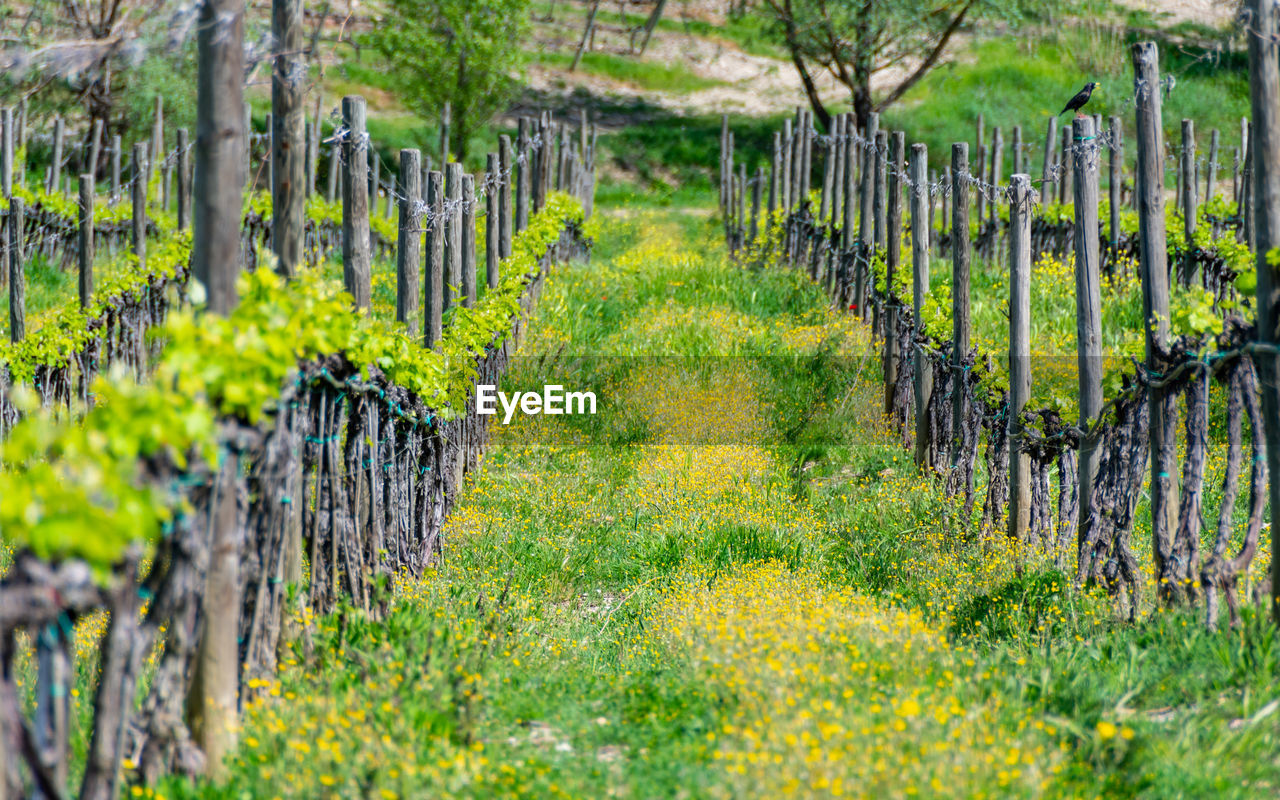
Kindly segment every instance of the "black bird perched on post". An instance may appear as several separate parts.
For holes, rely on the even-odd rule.
[[[1089,100],[1093,91],[1099,84],[1095,82],[1090,82],[1085,85],[1083,89],[1072,98],[1060,114],[1066,113],[1068,111],[1074,111],[1078,112]]]

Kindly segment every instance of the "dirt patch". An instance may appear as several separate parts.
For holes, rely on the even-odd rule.
[[[1161,25],[1191,22],[1209,25],[1218,28],[1225,28],[1232,24],[1240,5],[1239,0],[1231,0],[1227,3],[1222,0],[1117,0],[1117,4],[1128,8],[1150,12]]]

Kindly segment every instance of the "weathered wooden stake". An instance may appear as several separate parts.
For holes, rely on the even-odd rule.
[[[1132,48],[1134,71],[1137,138],[1137,188],[1139,196],[1139,245],[1146,340],[1145,368],[1158,374],[1165,370],[1160,354],[1167,346],[1170,329],[1167,248],[1163,202],[1164,184],[1161,97],[1157,49],[1154,42],[1138,42]],[[1152,532],[1158,591],[1162,598],[1170,599],[1181,587],[1159,582],[1174,572],[1169,560],[1178,519],[1178,505],[1176,429],[1177,418],[1176,395],[1161,387],[1149,389],[1149,440],[1150,444]]]
[[[973,172],[980,181],[986,174],[986,167],[988,156],[988,149],[986,144],[980,141],[977,146],[976,157]],[[987,215],[987,193],[979,188],[975,193],[975,216],[980,230]]]
[[[1192,248],[1193,236],[1196,226],[1197,202],[1197,182],[1195,178],[1195,164],[1196,150],[1193,120],[1183,118],[1181,129],[1182,138],[1180,195],[1179,202],[1183,214],[1184,232],[1188,246],[1183,255],[1185,261],[1182,265],[1182,282],[1184,286],[1189,286],[1198,281],[1199,276]]]
[[[15,343],[20,342],[25,338],[25,283],[23,243],[25,223],[24,202],[20,196],[11,196],[7,221],[8,235],[9,305],[9,327],[11,342]]]
[[[1103,406],[1102,371],[1099,229],[1098,210],[1098,173],[1099,147],[1093,117],[1077,117],[1073,122],[1073,140],[1078,144],[1073,148],[1075,265],[1077,324],[1077,348],[1079,400],[1079,426],[1086,431],[1097,420]],[[1082,437],[1079,451],[1078,488],[1080,523],[1078,530],[1077,555],[1080,560],[1086,557],[1083,548],[1090,519],[1090,499],[1099,459],[1096,437]]]
[[[1219,165],[1218,161],[1220,138],[1219,130],[1215,128],[1211,130],[1204,200],[1207,204],[1213,198]]]
[[[137,258],[139,270],[145,270],[146,258],[146,244],[147,214],[146,207],[148,163],[147,144],[140,142],[134,144],[132,153],[134,174],[131,186],[132,210],[131,226],[132,230],[132,251]]]
[[[366,129],[366,102],[362,96],[350,95],[343,98],[342,111],[346,132],[342,142],[345,171],[343,183],[343,252],[344,286],[354,299],[355,309],[368,312],[371,307],[371,266],[368,182],[368,160],[369,144]]]
[[[1060,144],[1061,152],[1059,161],[1060,171],[1060,181],[1058,189],[1059,195],[1059,203],[1064,204],[1073,197],[1073,190],[1071,184],[1071,164],[1072,134],[1070,125],[1063,125],[1061,129],[1061,137]]]
[[[112,136],[111,153],[111,200],[113,204],[119,201],[121,197],[122,153],[123,146],[121,136],[117,134]]]
[[[515,170],[516,194],[515,232],[518,233],[527,227],[529,219],[530,189],[533,175],[532,152],[529,141],[528,122],[524,117],[518,120],[517,155]]]
[[[444,253],[445,227],[444,202],[445,197],[444,176],[440,171],[433,171],[428,175],[427,190],[427,207],[426,244],[424,278],[424,346],[429,349],[435,348],[441,340],[443,328],[442,322],[445,292]]]
[[[830,142],[823,146],[823,178],[820,197],[818,218],[820,222],[824,222],[831,212],[832,206],[835,170],[836,165],[835,142]]]
[[[751,196],[751,215],[750,220],[749,243],[754,245],[759,237],[760,229],[759,219],[761,207],[763,188],[766,179],[763,166],[759,166],[753,181]]]
[[[1054,196],[1054,151],[1056,139],[1057,126],[1056,117],[1051,117],[1047,122],[1040,195],[1042,202],[1048,203]]]
[[[284,277],[291,278],[303,257],[307,187],[304,95],[303,26],[302,0],[272,0],[272,33],[277,53],[274,59],[271,88],[272,109],[271,120],[271,184],[273,213],[271,243],[278,260],[277,270]]]
[[[12,107],[4,107],[3,112],[3,120],[0,124],[0,190],[5,198],[12,196],[14,168],[15,146],[13,125],[14,113]]]
[[[1009,393],[1006,424],[1008,433],[1010,502],[1008,513],[1008,536],[1015,541],[1026,541],[1029,533],[1031,493],[1030,454],[1022,450],[1025,436],[1022,416],[1030,396],[1030,318],[1031,218],[1034,199],[1029,176],[1021,174],[1011,177],[1009,240],[1010,244],[1009,363]]]
[[[1022,134],[1022,129],[1020,125],[1014,125],[1012,128],[1012,137],[1011,141],[1012,155],[1012,169],[1011,174],[1022,173],[1025,171],[1023,167],[1023,160],[1024,156],[1023,152],[1024,146]]]
[[[511,141],[508,135],[504,134],[499,137],[499,158],[500,174],[496,177],[499,195],[498,254],[500,260],[508,258],[511,254],[513,224],[512,189],[512,182],[514,178]]]
[[[228,315],[236,303],[235,279],[240,267],[240,234],[243,192],[245,183],[244,120],[242,115],[244,0],[209,0],[200,4],[196,28],[198,57],[197,120],[192,262],[194,275],[205,286],[209,313]],[[237,469],[237,458],[225,457],[214,490],[217,499],[209,516],[209,560],[203,595],[206,610],[187,701],[187,715],[192,737],[207,757],[208,776],[215,781],[225,776],[224,758],[235,746],[238,734],[239,634],[241,531],[236,522],[237,494],[232,485]],[[103,793],[102,800],[115,795]]]
[[[1120,235],[1120,215],[1123,151],[1121,122],[1119,116],[1111,116],[1109,122],[1109,136],[1110,140],[1109,157],[1109,213],[1110,245],[1112,253],[1112,269],[1115,270],[1115,259],[1118,258]]]
[[[803,127],[801,138],[803,145],[803,156],[801,178],[801,203],[808,207],[812,176],[812,149],[814,140],[813,117],[811,110],[805,109],[803,116]]]
[[[1241,190],[1242,200],[1239,205],[1239,210],[1242,217],[1240,236],[1250,249],[1256,251],[1254,232],[1255,205],[1254,200],[1255,191],[1253,166],[1254,162],[1254,137],[1247,137],[1246,142],[1246,149],[1242,167]]]
[[[500,183],[501,179],[499,154],[489,153],[486,160],[485,193],[486,209],[485,213],[486,227],[485,244],[486,266],[486,288],[491,289],[496,288],[499,278],[500,245],[502,221]]]
[[[191,212],[190,167],[190,157],[189,134],[187,128],[179,128],[176,134],[177,148],[176,185],[177,203],[176,222],[178,230],[186,230],[190,225]]]
[[[78,285],[80,305],[82,309],[87,309],[92,299],[93,289],[93,265],[95,253],[94,230],[94,181],[92,173],[79,175],[79,195],[78,212],[79,220],[78,261],[79,275]]]
[[[882,368],[884,385],[884,409],[886,414],[891,414],[895,406],[896,389],[901,357],[897,332],[899,322],[898,303],[902,300],[894,295],[894,286],[901,259],[902,219],[902,176],[904,165],[905,135],[903,131],[893,131],[889,141],[887,188],[887,228],[890,245],[886,252],[886,303],[884,326],[884,347]]]
[[[100,160],[103,131],[103,121],[100,117],[93,120],[89,146],[89,156],[83,171],[96,177]]]
[[[338,185],[341,167],[341,144],[335,141],[330,147],[329,167],[326,197],[327,202],[332,203],[336,202]]]
[[[970,254],[968,192],[956,192],[953,201],[953,212],[951,249],[952,261],[952,308],[953,326],[952,375],[953,387],[961,387],[967,379],[966,362],[970,347]],[[953,468],[958,466],[961,456],[966,408],[967,392],[960,388],[952,388],[952,440],[950,444],[950,463]],[[951,158],[951,181],[953,186],[965,186],[968,180],[968,142],[952,143]]]
[[[768,203],[769,220],[771,221],[778,206],[781,148],[781,135],[774,131],[770,165]]]
[[[317,189],[319,162],[319,152],[322,127],[321,117],[322,99],[322,94],[318,91],[315,98],[313,119],[308,122],[308,142],[306,172],[307,176],[306,192],[308,196],[315,194]]]
[[[1257,325],[1260,340],[1273,348],[1280,339],[1277,322],[1280,317],[1280,267],[1270,263],[1268,255],[1280,242],[1280,67],[1277,62],[1280,27],[1275,6],[1267,0],[1248,0],[1246,5],[1251,15],[1247,33],[1249,53],[1251,103],[1253,129],[1247,140],[1254,153],[1253,170],[1256,236],[1257,300]],[[1271,518],[1271,609],[1273,621],[1280,625],[1280,537],[1277,533],[1277,523],[1280,519],[1280,386],[1276,383],[1280,372],[1277,356],[1271,353],[1258,353],[1253,356],[1259,368],[1268,471]]]
[[[784,214],[789,213],[793,207],[791,202],[793,195],[791,184],[793,153],[795,143],[791,118],[785,118],[783,124],[779,192],[780,207],[784,210]]]
[[[444,239],[445,257],[444,266],[445,282],[443,311],[447,311],[459,304],[463,280],[462,252],[463,248],[462,221],[462,165],[455,162],[449,162],[445,167],[445,218]]]
[[[1002,170],[1004,155],[1004,142],[1000,127],[994,127],[992,140],[991,159],[988,177],[988,182],[993,186],[999,186],[1002,179]],[[994,221],[998,219],[998,202],[991,202],[989,210],[990,219]]]
[[[421,195],[420,151],[413,149],[401,149],[398,194],[400,194],[397,248],[397,293],[396,320],[405,324],[410,337],[415,337],[418,331],[419,283],[418,276],[422,255],[421,251],[422,209],[418,199]]]
[[[831,144],[834,157],[832,192],[832,225],[839,225],[841,205],[844,199],[843,192],[843,166],[847,153],[847,139],[845,132],[848,114],[840,114],[833,119],[833,140]]]
[[[873,203],[874,223],[874,243],[876,248],[887,248],[887,175],[888,131],[878,129],[876,137],[875,184],[875,194]]]
[[[65,129],[65,121],[59,116],[54,119],[53,149],[50,167],[50,175],[45,188],[47,193],[52,194],[58,191],[61,174],[61,170]]]
[[[163,161],[163,155],[165,151],[164,144],[163,95],[157,94],[154,100],[152,135],[149,151],[153,162]],[[154,162],[148,172],[148,183],[154,174]]]
[[[925,297],[930,293],[930,245],[927,227],[927,147],[920,142],[911,147],[910,180],[913,277],[913,318],[918,338],[923,335],[922,311]],[[931,469],[936,466],[932,462],[931,424],[927,411],[933,389],[932,367],[918,350],[912,361],[914,365],[915,415],[915,463],[919,469]]]
[[[460,217],[461,277],[461,295],[462,305],[467,308],[474,307],[477,291],[476,238],[476,226],[474,176],[467,174],[461,176],[462,185]]]
[[[861,319],[867,319],[866,311],[862,303],[865,285],[869,280],[870,259],[874,252],[875,222],[873,208],[876,183],[876,174],[875,163],[879,160],[876,151],[878,147],[879,117],[878,113],[872,112],[869,116],[864,140],[870,148],[864,153],[863,160],[860,207],[859,236],[860,247],[855,264],[855,312]]]

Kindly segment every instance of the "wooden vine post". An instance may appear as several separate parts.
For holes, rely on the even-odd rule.
[[[177,200],[176,222],[178,230],[186,230],[191,225],[191,194],[190,179],[191,181],[189,135],[187,128],[179,128],[176,133],[177,147],[177,178],[176,182]]]
[[[1132,48],[1136,102],[1135,107],[1137,138],[1137,182],[1139,225],[1139,255],[1143,293],[1143,316],[1146,326],[1145,370],[1157,376],[1165,370],[1159,354],[1167,347],[1170,333],[1167,250],[1163,196],[1164,187],[1162,159],[1161,98],[1157,48],[1153,42],[1138,42]],[[1176,427],[1177,419],[1176,396],[1163,387],[1152,386],[1148,392],[1153,552],[1158,593],[1165,601],[1174,601],[1180,589],[1170,577],[1175,569],[1171,561],[1174,533],[1177,529],[1178,507]]]
[[[277,270],[284,277],[291,279],[302,258],[304,241],[305,203],[307,193],[304,95],[305,72],[302,47],[302,0],[272,0],[272,33],[277,52],[272,69],[271,96],[272,103],[271,124],[272,229],[271,244],[278,261]]]
[[[9,327],[11,342],[15,343],[20,342],[25,338],[25,277],[23,265],[23,230],[25,226],[24,201],[19,196],[10,196],[7,222],[8,230],[8,252],[7,265],[9,273]]]
[[[121,196],[122,154],[122,140],[120,134],[115,134],[112,138],[111,151],[111,203],[113,204],[119,201]]]
[[[351,95],[343,98],[342,109],[345,132],[342,142],[345,172],[343,183],[343,254],[344,286],[354,299],[355,309],[369,311],[371,303],[371,267],[368,183],[368,137],[366,129],[366,100],[360,96]]]
[[[832,205],[831,225],[838,225],[840,217],[840,209],[844,199],[843,190],[843,166],[847,153],[848,138],[845,133],[848,122],[848,114],[840,114],[835,117],[833,123],[833,139],[831,146],[833,154]]]
[[[921,143],[912,144],[912,152],[909,178],[910,182],[913,271],[913,309],[916,341],[923,338],[922,312],[925,298],[929,292],[930,268],[929,233],[926,227],[928,194],[927,175],[927,147]],[[931,427],[927,411],[933,388],[932,369],[918,348],[914,358],[915,420],[915,463],[919,469],[933,469]]]
[[[1198,278],[1193,250],[1193,236],[1196,225],[1197,203],[1197,182],[1195,178],[1195,163],[1196,151],[1193,120],[1183,119],[1181,124],[1182,146],[1180,166],[1181,173],[1179,202],[1183,216],[1184,234],[1187,245],[1183,253],[1182,282],[1183,286],[1191,286]]]
[[[64,119],[60,116],[54,119],[53,150],[51,158],[49,177],[46,183],[46,192],[51,194],[57,192],[60,180],[60,174],[62,161],[65,125]],[[146,176],[149,180],[149,171]]]
[[[406,325],[410,337],[416,336],[418,329],[419,284],[418,277],[419,265],[422,261],[421,246],[422,215],[420,198],[421,194],[421,153],[415,149],[402,149],[400,153],[399,194],[399,218],[397,248],[397,293],[396,320]]]
[[[783,127],[780,158],[779,185],[779,203],[785,215],[791,213],[791,199],[793,195],[791,188],[792,163],[794,142],[791,119],[787,118],[783,120]]]
[[[1024,146],[1021,125],[1013,125],[1011,135],[1012,163],[1011,175],[1024,172],[1023,157],[1023,152]]]
[[[3,112],[3,117],[0,123],[0,193],[6,198],[12,196],[15,152],[15,140],[13,128],[14,113],[12,107],[4,107]]]
[[[1072,130],[1071,125],[1062,125],[1061,130],[1061,138],[1060,143],[1061,151],[1059,162],[1060,173],[1059,178],[1059,202],[1064,204],[1073,196],[1071,166],[1071,144]]]
[[[424,347],[434,349],[441,341],[443,328],[444,291],[444,175],[438,171],[431,171],[428,177],[426,195],[427,213],[423,313]]]
[[[152,135],[149,151],[153,160],[148,170],[148,184],[154,175],[154,163],[163,161],[164,147],[164,126],[163,95],[157,94],[154,100]]]
[[[462,282],[462,237],[461,233],[462,219],[461,209],[462,201],[462,165],[455,162],[449,162],[445,167],[445,201],[443,237],[444,251],[444,274],[445,278],[443,311],[447,311],[459,304]]]
[[[887,307],[885,312],[883,365],[884,393],[884,408],[886,414],[892,414],[896,406],[896,390],[900,366],[899,339],[897,334],[899,314],[898,305],[900,298],[895,297],[893,289],[901,258],[902,210],[902,187],[901,176],[904,168],[905,132],[895,130],[890,138],[888,159],[891,167],[887,178],[888,196],[888,234],[890,242],[897,242],[899,246],[889,246],[886,252],[886,287]]]
[[[759,166],[757,170],[755,177],[752,183],[750,228],[748,240],[750,244],[754,246],[759,234],[759,218],[761,203],[762,188],[765,181],[765,175],[763,166]]]
[[[497,153],[489,153],[486,158],[485,189],[485,216],[486,224],[485,247],[486,264],[485,273],[485,284],[488,289],[494,289],[498,283],[499,245],[501,234],[502,215],[500,208],[500,184],[501,178],[499,164],[500,160]]]
[[[812,165],[812,147],[814,139],[813,135],[812,112],[805,108],[802,113],[802,129],[799,133],[802,146],[802,153],[800,183],[800,202],[803,210],[811,211],[809,207],[809,195],[811,187]]]
[[[1101,328],[1100,268],[1098,204],[1099,197],[1098,176],[1099,146],[1093,118],[1077,117],[1073,123],[1074,214],[1079,426],[1086,431],[1097,421],[1103,407]],[[1099,461],[1097,435],[1082,437],[1079,448],[1078,494],[1081,511],[1077,545],[1079,561],[1086,557],[1083,550],[1088,528],[1091,524],[1090,499]]]
[[[1054,196],[1053,192],[1054,186],[1054,147],[1056,139],[1057,123],[1057,117],[1051,117],[1047,123],[1041,180],[1040,196],[1045,203],[1049,202]]]
[[[979,188],[975,193],[975,215],[980,231],[987,214],[987,193]],[[987,145],[979,139],[973,172],[980,181],[984,176],[987,157]]]
[[[528,119],[520,118],[518,122],[517,149],[517,154],[514,174],[516,191],[515,232],[518,233],[527,227],[529,218],[530,188],[532,176],[532,154],[529,141],[528,126]]]
[[[133,148],[133,160],[134,172],[131,187],[132,211],[131,223],[133,252],[137,259],[139,270],[144,270],[146,262],[146,238],[147,218],[146,207],[147,185],[147,143],[136,143]]]
[[[727,114],[722,114],[721,123],[719,164],[719,205],[721,213],[727,217],[729,201],[728,188],[731,177],[731,168],[729,158],[729,123]]]
[[[1210,133],[1210,141],[1207,164],[1204,200],[1207,203],[1213,199],[1219,165],[1218,161],[1220,142],[1220,134],[1218,128],[1213,128]]]
[[[467,308],[473,308],[477,297],[476,229],[474,176],[465,173],[462,177],[462,194],[459,215],[461,227],[459,234],[461,253],[461,297],[462,305]]]
[[[823,146],[823,178],[821,189],[818,218],[820,222],[824,221],[831,212],[833,196],[835,169],[836,165],[835,140]]]
[[[318,91],[315,98],[313,118],[307,123],[307,149],[306,178],[307,182],[306,191],[307,196],[315,194],[317,189],[317,184],[319,164],[319,151],[322,125],[321,120],[322,96]]]
[[[967,394],[963,387],[967,377],[967,359],[970,346],[970,265],[969,216],[968,193],[960,190],[953,198],[951,255],[952,259],[952,315],[953,319],[952,380],[952,440],[950,444],[950,463],[952,468],[957,467],[962,456],[962,446]],[[951,180],[954,187],[968,184],[968,142],[952,143],[951,158]]]
[[[988,181],[993,186],[999,186],[1002,179],[1002,169],[1004,157],[1004,143],[1001,130],[998,126],[993,128],[991,156]],[[998,219],[998,202],[992,202],[989,209],[990,218],[993,222]]]
[[[82,309],[87,309],[92,299],[93,286],[94,236],[94,179],[91,173],[79,175],[79,192],[78,215],[79,219],[78,262],[79,275],[78,282],[79,303]]]
[[[853,251],[855,218],[857,212],[856,203],[857,179],[856,173],[858,158],[861,149],[856,142],[856,128],[854,118],[850,116],[844,134],[847,139],[846,155],[843,164],[843,172],[841,180],[844,185],[843,193],[844,197],[843,212],[841,223],[841,242],[842,256]]]
[[[332,203],[336,201],[341,162],[341,144],[335,140],[330,146],[329,163],[326,197],[327,202]]]
[[[768,220],[766,224],[771,222],[778,207],[781,149],[781,135],[775,131],[773,137],[770,166],[768,201]]]
[[[874,175],[875,187],[873,204],[874,226],[873,242],[876,249],[887,249],[887,177],[888,131],[879,129],[876,136],[876,158],[874,166]],[[860,297],[860,303],[865,299],[865,294],[870,294],[870,287],[873,277],[868,273],[867,283],[864,287],[864,297]],[[913,227],[916,220],[913,216]]]
[[[208,313],[228,315],[236,304],[235,280],[240,266],[240,234],[244,179],[243,57],[244,0],[210,0],[200,5],[197,26],[198,68],[197,123],[192,270],[206,290]],[[229,485],[236,477],[236,459],[226,457],[217,480],[218,499],[210,515],[210,552],[205,584],[203,622],[187,704],[187,716],[193,738],[206,755],[209,776],[218,781],[225,773],[224,758],[236,745],[238,725],[237,705],[239,680],[238,615],[228,611],[240,608],[239,570],[241,533],[236,522],[236,494]]]
[[[867,318],[861,303],[861,298],[870,268],[870,259],[873,255],[874,227],[873,207],[875,187],[875,177],[874,160],[876,159],[875,148],[879,126],[879,114],[874,112],[869,115],[865,136],[865,146],[868,148],[864,154],[860,194],[859,247],[856,255],[854,297],[856,315],[863,319]]]
[[[1119,116],[1111,116],[1109,120],[1109,183],[1108,187],[1109,197],[1109,223],[1110,237],[1109,241],[1112,257],[1112,270],[1114,271],[1119,252],[1120,231],[1121,173],[1123,158],[1122,129]]]
[[[791,204],[790,211],[797,212],[803,207],[805,200],[802,187],[802,175],[804,168],[805,130],[804,111],[797,106],[796,113],[795,126],[792,138],[791,156],[791,183],[790,194]]]
[[[1280,22],[1275,5],[1267,0],[1248,0],[1246,6],[1250,14],[1250,24],[1247,28],[1250,76],[1249,80],[1253,126],[1247,145],[1253,150],[1253,199],[1255,204],[1257,289],[1257,328],[1262,344],[1274,347],[1280,343],[1280,266],[1272,263],[1269,253],[1280,244],[1280,65],[1276,62],[1280,54]],[[1259,352],[1254,358],[1259,368],[1269,485],[1271,517],[1271,610],[1273,620],[1280,625],[1280,536],[1276,532],[1276,523],[1280,518],[1280,384],[1280,363],[1274,353]]]
[[[1027,541],[1030,526],[1031,476],[1030,454],[1023,450],[1025,436],[1022,416],[1029,399],[1031,386],[1030,363],[1030,311],[1031,219],[1034,196],[1028,175],[1018,174],[1011,177],[1009,239],[1010,259],[1009,344],[1007,425],[1009,461],[1009,485],[1008,536],[1014,541]]]
[[[499,162],[500,172],[496,179],[499,193],[498,254],[499,261],[511,256],[513,223],[512,191],[513,171],[511,142],[508,135],[504,134],[499,137]]]

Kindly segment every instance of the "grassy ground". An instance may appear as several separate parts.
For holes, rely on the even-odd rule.
[[[604,389],[598,418],[521,421],[500,432],[450,522],[443,559],[423,580],[398,584],[398,601],[387,620],[373,624],[350,614],[321,622],[311,658],[298,654],[248,709],[230,780],[219,788],[170,782],[159,790],[165,797],[662,796],[1258,796],[1280,787],[1280,735],[1274,725],[1280,637],[1250,610],[1240,631],[1209,636],[1190,615],[1159,614],[1131,627],[1114,622],[1103,599],[1073,590],[1048,557],[946,525],[950,510],[934,482],[918,475],[877,412],[879,390],[863,329],[829,310],[820,293],[794,272],[742,270],[725,262],[715,222],[700,214],[630,211],[602,224],[592,265],[566,268],[552,277],[524,351],[569,366],[585,355],[603,355],[589,377]]]

